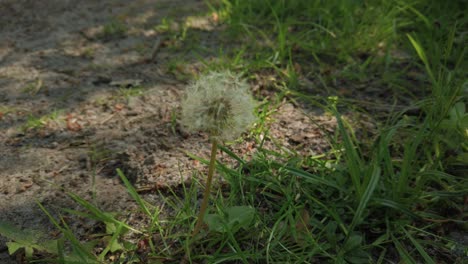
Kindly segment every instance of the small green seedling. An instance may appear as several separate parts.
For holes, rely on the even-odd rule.
[[[8,249],[8,253],[11,255],[16,253],[19,249],[24,249],[26,259],[31,260],[34,252],[35,251],[45,252],[54,254],[58,254],[57,240],[52,240],[46,239],[46,235],[39,231],[30,229],[25,229],[23,230],[9,223],[0,220],[0,235],[4,236],[12,241],[6,243]]]
[[[251,207],[247,206],[235,206],[224,209],[221,214],[207,214],[205,221],[210,231],[225,233],[229,232],[234,234],[242,228],[247,229],[251,224],[254,218],[255,214],[255,209]]]

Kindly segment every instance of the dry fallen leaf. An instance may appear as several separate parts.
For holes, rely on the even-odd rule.
[[[114,108],[116,111],[120,111],[126,106],[124,104],[118,103],[116,104],[115,104]]]
[[[78,120],[78,119],[73,117],[73,115],[69,113],[66,117],[66,121],[67,129],[71,131],[78,131],[82,129],[81,125],[77,122]]]
[[[212,20],[214,23],[218,23],[219,21],[219,15],[215,12],[213,12],[212,15]]]

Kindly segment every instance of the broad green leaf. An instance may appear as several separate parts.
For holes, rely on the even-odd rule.
[[[331,221],[326,225],[325,230],[325,234],[329,243],[334,247],[336,247],[337,243],[337,241],[336,230],[338,225],[337,224],[335,221]]]
[[[346,242],[343,249],[345,253],[346,252],[353,250],[357,248],[361,245],[362,241],[362,236],[354,234],[353,236],[352,234]]]
[[[24,246],[24,244],[22,244],[15,242],[7,242],[6,244],[8,248],[8,251],[10,255],[14,254],[17,250],[23,248]]]
[[[56,240],[46,240],[38,241],[38,245],[36,245],[33,247],[39,250],[44,251],[45,251],[49,253],[57,254],[58,252],[58,246],[59,242],[58,239]],[[41,246],[38,246],[39,245]]]
[[[25,248],[25,253],[26,259],[31,259],[33,255],[34,250],[33,247],[28,247],[30,246],[26,247]]]
[[[458,102],[452,107],[449,113],[451,119],[458,120],[459,120],[464,116],[466,111],[466,107],[464,103],[462,102]]]
[[[110,244],[110,251],[113,253],[119,250],[120,250],[124,249],[123,245],[117,240],[112,240]]]
[[[115,233],[117,229],[117,225],[116,227],[115,223],[107,222],[105,222],[106,234],[111,235]]]
[[[98,258],[103,261],[104,260],[106,255],[109,251],[113,253],[113,252],[123,249],[123,245],[119,243],[119,237],[121,236],[123,228],[122,224],[119,224],[115,229],[112,236],[113,237],[107,236],[104,238],[109,241],[107,241],[107,245],[106,247],[99,256]]]
[[[234,206],[226,209],[226,211],[225,211],[228,216],[228,223],[227,223],[229,228],[233,229],[234,232],[241,228],[247,228],[253,220],[255,215],[255,209],[251,207],[247,206]]]
[[[357,248],[353,250],[348,252],[345,257],[345,259],[347,262],[348,263],[356,264],[367,263],[372,263],[370,260],[368,252],[360,248]]]
[[[17,227],[6,222],[0,221],[0,234],[8,238],[13,241],[7,243],[8,249],[10,253],[10,251],[15,252],[20,248],[24,248],[29,254],[33,249],[37,249],[39,251],[44,251],[50,253],[57,254],[57,240],[47,240],[42,232],[28,229],[22,230]]]
[[[223,232],[224,230],[225,232],[223,223],[224,221],[222,217],[216,214],[207,214],[204,219],[205,222],[208,226],[210,231]]]
[[[460,121],[460,128],[464,131],[462,131],[464,134],[464,136],[468,136],[468,115],[465,115]]]
[[[1,221],[0,219],[0,234],[8,238],[17,242],[30,245],[35,243],[39,241],[43,235],[41,232],[32,230],[22,230],[19,228],[7,222]]]
[[[204,221],[208,226],[210,231],[222,232],[223,233],[229,231],[233,233],[237,232],[241,228],[247,228],[253,220],[255,215],[255,209],[251,207],[247,206],[235,206],[224,209],[223,216],[218,214],[206,214]]]

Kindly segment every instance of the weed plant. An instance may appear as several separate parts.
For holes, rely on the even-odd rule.
[[[339,0],[325,1],[303,0],[219,0],[206,3],[227,27],[223,33],[233,44],[225,49],[233,57],[223,58],[222,65],[207,64],[207,69],[219,68],[240,69],[249,77],[267,70],[275,76],[279,96],[317,107],[337,118],[337,133],[329,138],[331,145],[329,152],[318,156],[297,156],[259,148],[253,157],[239,157],[225,146],[219,149],[239,163],[235,169],[216,161],[216,169],[227,182],[227,187],[216,188],[211,208],[205,218],[207,228],[201,231],[199,240],[193,241],[190,235],[196,221],[199,185],[195,180],[189,185],[160,194],[164,206],[153,206],[145,201],[119,170],[118,174],[148,220],[148,225],[138,228],[131,227],[114,214],[102,211],[94,205],[71,193],[71,197],[87,210],[80,212],[63,208],[65,212],[102,221],[106,226],[106,247],[96,255],[92,243],[83,244],[73,235],[64,218],[57,220],[41,206],[64,236],[52,246],[34,248],[34,240],[25,240],[26,253],[32,258],[32,249],[50,252],[53,261],[60,263],[102,263],[114,258],[114,263],[271,263],[465,263],[468,257],[467,244],[460,239],[467,231],[467,198],[468,116],[466,112],[467,81],[466,37],[467,19],[463,12],[463,1],[355,1]],[[354,92],[340,93],[340,87],[344,82],[349,90],[363,85],[369,93],[379,90],[385,94],[389,103],[369,110],[375,117],[378,130],[371,135],[372,143],[363,144],[352,125],[342,116],[342,112],[363,109],[368,102],[360,98],[353,98]],[[258,132],[268,136],[266,114],[274,104],[265,101],[257,125],[249,136],[255,139]],[[11,253],[20,248],[25,239],[16,233],[5,231],[6,224],[1,224],[0,233],[14,240],[7,245]],[[312,89],[304,80],[316,80]],[[206,159],[194,157],[207,165]],[[264,139],[257,138],[260,147]]]

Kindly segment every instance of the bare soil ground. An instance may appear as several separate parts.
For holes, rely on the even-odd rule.
[[[191,50],[170,49],[171,43],[154,28],[167,17],[175,17],[181,24],[192,16],[208,11],[203,1],[171,0],[105,0],[101,1],[87,0],[72,1],[68,0],[0,0],[0,218],[23,228],[33,228],[51,232],[53,228],[44,213],[38,209],[36,201],[40,202],[53,212],[60,208],[77,208],[60,188],[65,188],[89,200],[96,189],[96,204],[105,211],[130,211],[136,207],[115,172],[115,168],[121,168],[136,186],[141,189],[165,186],[172,186],[191,181],[194,171],[203,171],[205,167],[189,157],[186,152],[203,157],[208,157],[209,147],[205,134],[189,134],[183,131],[176,119],[186,83],[197,73],[200,64]],[[266,125],[270,135],[264,147],[280,150],[284,148],[306,154],[320,153],[327,145],[321,125],[333,132],[335,124],[333,117],[317,115],[312,120],[293,104],[283,103]],[[218,27],[208,18],[192,19],[188,30],[199,36],[199,44],[206,47],[208,57],[218,47]],[[234,152],[246,157],[254,153],[257,146],[252,138],[229,146]],[[90,231],[95,223],[76,221],[73,227],[80,236]],[[0,263],[14,261],[8,256],[4,238],[0,238]],[[175,69],[182,75],[178,76],[171,67],[171,58],[182,58],[182,69]],[[159,197],[148,192],[144,197],[157,205]],[[252,88],[257,91],[263,89],[260,82],[252,82]],[[235,166],[226,156],[220,157],[228,163]]]

